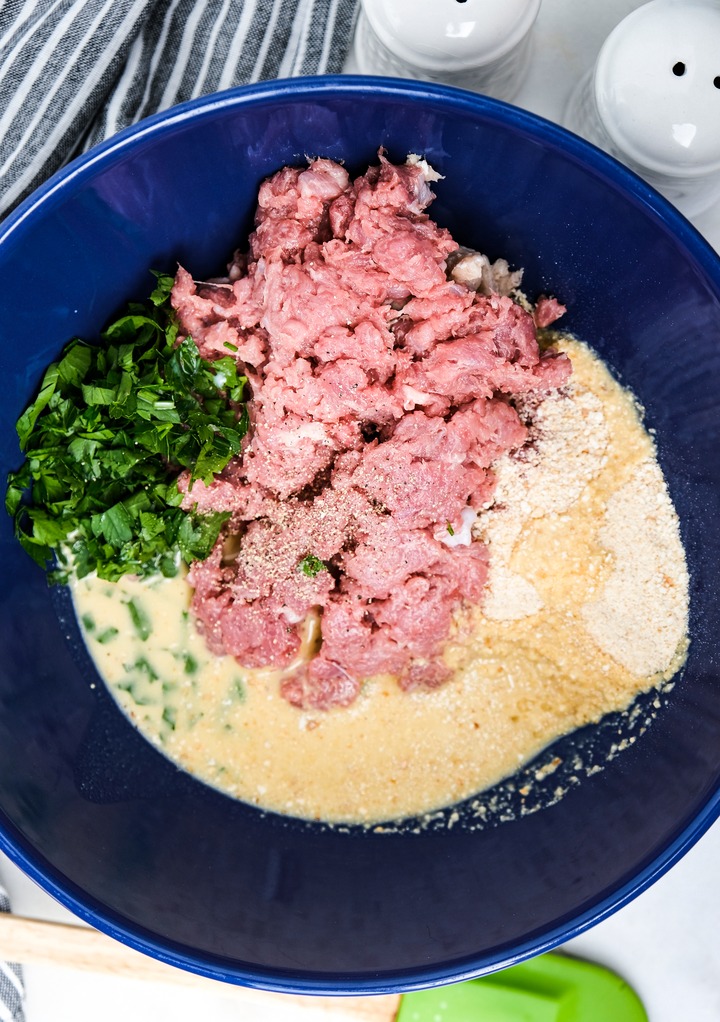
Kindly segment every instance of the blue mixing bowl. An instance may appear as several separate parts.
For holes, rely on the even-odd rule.
[[[631,725],[621,715],[565,738],[552,749],[564,762],[529,807],[512,783],[499,786],[485,823],[461,808],[459,823],[385,834],[294,821],[235,802],[178,771],[134,730],[98,681],[83,647],[65,591],[53,589],[15,541],[8,517],[0,517],[3,576],[0,619],[0,848],[76,914],[137,949],[208,976],[281,991],[349,993],[404,990],[472,977],[513,963],[569,939],[626,902],[664,872],[708,827],[720,810],[720,598],[720,261],[687,222],[653,191],[616,162],[551,123],[483,97],[425,84],[363,78],[325,78],[263,84],[202,99],[153,117],[80,158],[28,199],[0,228],[0,433],[3,475],[21,461],[13,424],[36,388],[44,368],[73,334],[91,338],[128,298],[147,294],[149,268],[172,270],[178,259],[198,277],[215,274],[249,229],[259,182],[280,167],[315,154],[343,160],[354,173],[366,168],[382,144],[394,160],[422,152],[442,175],[432,214],[462,242],[525,267],[525,290],[554,293],[570,307],[564,325],[592,344],[643,403],[680,521],[691,573],[691,649],[685,670],[659,709],[642,699],[638,741],[612,758]]]

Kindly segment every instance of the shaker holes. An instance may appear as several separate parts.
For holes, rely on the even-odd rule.
[[[686,63],[679,61],[673,65],[672,70],[673,74],[679,77],[684,75],[686,70]],[[720,90],[720,75],[717,75],[713,80],[713,84],[715,88]],[[458,2],[465,2],[465,0],[458,0]]]

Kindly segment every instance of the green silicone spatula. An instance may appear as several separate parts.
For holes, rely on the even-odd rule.
[[[412,992],[403,996],[396,1022],[647,1022],[648,1017],[638,996],[618,975],[599,965],[557,954],[546,954],[537,958],[483,978],[425,991]]]

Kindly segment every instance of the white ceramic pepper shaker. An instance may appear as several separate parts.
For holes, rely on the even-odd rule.
[[[531,29],[539,11],[541,0],[361,0],[361,7],[354,43],[354,57],[359,70],[365,74],[412,78],[445,83],[473,90],[504,100],[512,99],[522,83],[527,66]]]
[[[720,2],[716,0],[653,0],[632,12],[611,32],[602,47],[594,69],[579,83],[571,98],[564,119],[565,125],[628,165],[673,202],[688,217],[702,213],[720,199]]]

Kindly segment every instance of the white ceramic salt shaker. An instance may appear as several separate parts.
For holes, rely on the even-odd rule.
[[[361,7],[354,43],[354,57],[359,70],[364,74],[412,78],[445,83],[473,90],[504,100],[512,99],[522,83],[527,66],[531,29],[539,11],[541,0],[361,0]]]
[[[632,12],[611,32],[602,47],[594,69],[579,83],[568,104],[564,124],[622,161],[647,180],[689,217],[702,213],[720,199],[720,2],[716,0],[653,0]]]

